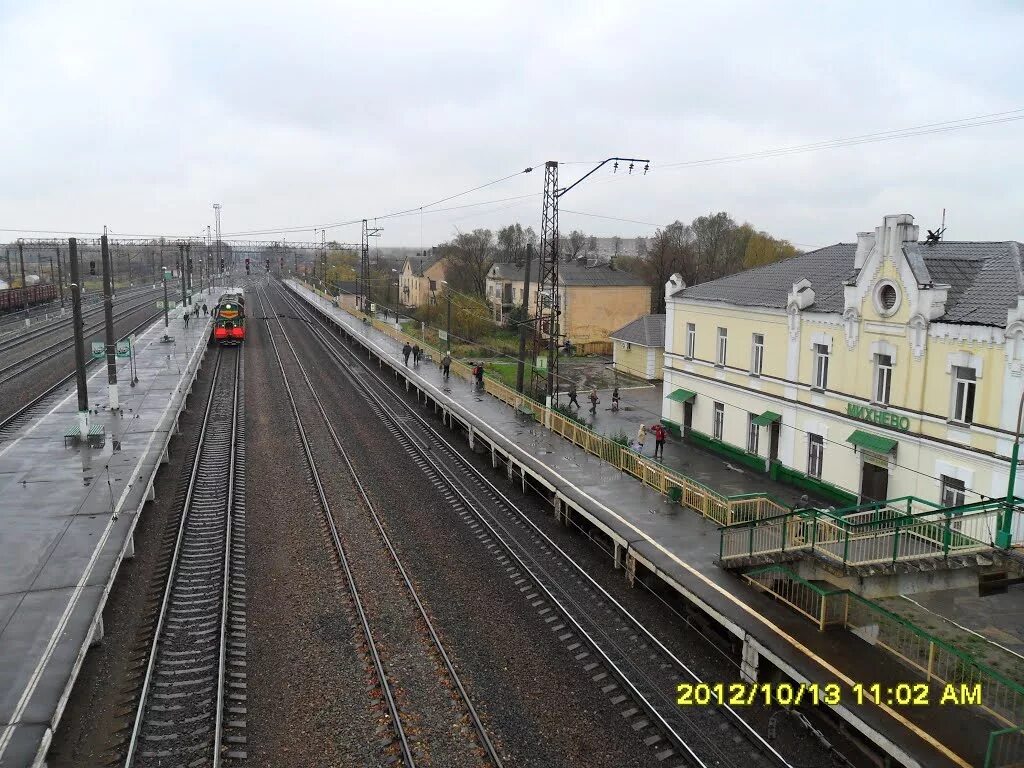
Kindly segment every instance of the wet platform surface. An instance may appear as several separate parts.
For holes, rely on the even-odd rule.
[[[91,639],[102,636],[97,620],[122,558],[131,556],[131,535],[206,349],[211,319],[200,315],[184,325],[182,307],[171,310],[169,328],[161,319],[136,336],[135,386],[131,386],[131,359],[118,359],[120,413],[110,410],[105,362],[87,371],[92,425],[104,427],[103,445],[65,444],[65,432],[77,422],[77,396],[74,382],[56,391],[42,406],[41,415],[0,444],[0,742],[0,767],[17,768],[33,764],[43,756]],[[199,301],[210,303],[210,297],[199,293]]]
[[[816,625],[714,564],[719,552],[718,525],[679,505],[533,422],[492,396],[475,392],[471,384],[453,375],[446,384],[435,361],[408,368],[403,365],[400,344],[300,285],[287,281],[294,291],[340,324],[434,400],[445,405],[504,452],[515,452],[516,459],[629,543],[630,550],[738,637],[754,637],[753,645],[795,679],[823,685],[837,682],[844,686],[843,704],[836,711],[894,754],[903,756],[908,764],[926,767],[983,765],[987,734],[1001,726],[970,709],[953,706],[909,707],[874,703],[856,704],[849,687],[852,683],[891,685],[919,681],[918,676],[887,653],[846,631],[819,632]]]

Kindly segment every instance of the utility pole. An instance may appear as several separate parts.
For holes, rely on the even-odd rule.
[[[9,287],[13,286],[12,270],[11,266],[10,249],[5,247],[5,256],[7,271],[7,282]]]
[[[24,245],[23,240],[19,238],[18,243],[19,260],[20,266],[22,294],[23,298],[23,306],[26,318],[26,324],[28,324],[28,315],[29,311],[28,294],[24,261]]]
[[[187,304],[186,290],[187,290],[185,275],[185,268],[184,243],[179,242],[179,267],[178,271],[181,284],[182,302],[183,309]]]
[[[106,355],[108,382],[109,406],[112,411],[119,410],[119,400],[118,395],[115,338],[113,319],[113,303],[112,266],[107,234],[101,236],[101,253],[103,274]]]
[[[58,246],[56,249],[57,253],[57,270],[59,291],[62,311],[64,309],[65,301],[64,283],[62,267],[62,259],[61,250]]]
[[[69,256],[72,302],[77,394],[79,435],[81,440],[87,440],[89,429],[89,416],[85,353],[84,344],[84,325],[81,304],[81,291],[76,238],[69,238]]]
[[[327,290],[327,258],[326,235],[326,228],[321,229],[321,258],[322,262],[321,275],[325,293]]]
[[[165,265],[161,267],[161,274],[163,286],[164,302],[164,310],[165,328],[169,327],[169,316],[167,276],[167,269]]]
[[[531,263],[534,257],[532,243],[527,243],[526,250],[526,261],[524,275],[524,285],[522,297],[522,305],[525,317],[519,326],[519,344],[516,383],[516,388],[519,393],[524,393],[525,362],[527,337],[529,325],[529,316],[530,306],[529,302],[531,269]]]
[[[559,274],[559,240],[558,211],[560,198],[608,163],[614,162],[613,170],[617,173],[619,162],[629,163],[628,169],[631,174],[636,164],[644,163],[644,175],[649,168],[649,160],[631,158],[611,157],[601,162],[566,188],[558,188],[558,161],[545,162],[545,182],[542,217],[541,250],[539,260],[538,293],[536,302],[538,331],[534,348],[538,350],[545,305],[549,308],[548,327],[548,359],[546,389],[549,407],[555,404],[557,396],[556,387],[557,382],[559,319],[561,314]],[[535,372],[534,382],[538,378]]]
[[[206,242],[207,274],[209,285],[208,293],[212,293],[214,271],[211,265],[212,256],[211,243],[211,229],[209,225],[207,225]]]
[[[213,205],[215,216],[215,228],[216,238],[215,251],[216,263],[219,269],[221,254],[221,204],[215,202]]]
[[[370,294],[369,237],[378,237],[383,228],[369,227],[367,220],[362,219],[362,232],[359,289],[359,309],[365,313],[369,312]]]
[[[191,252],[191,242],[185,242],[186,262],[186,270],[183,279],[187,279],[188,288],[187,295],[187,304],[191,306],[192,300],[193,287],[192,276],[192,272],[193,268]]]

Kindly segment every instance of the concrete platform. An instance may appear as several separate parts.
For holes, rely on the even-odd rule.
[[[475,393],[471,384],[453,376],[446,384],[435,363],[404,367],[398,343],[295,282],[287,281],[290,288],[364,346],[379,363],[390,367],[427,401],[444,412],[445,421],[458,423],[477,446],[493,453],[495,465],[507,464],[510,480],[547,488],[561,514],[579,515],[604,532],[615,544],[617,561],[666,582],[743,644],[742,672],[752,679],[771,670],[766,661],[797,683],[841,683],[845,694],[841,705],[833,708],[849,725],[904,765],[926,767],[983,765],[986,735],[1000,726],[972,709],[951,706],[903,707],[870,701],[858,706],[849,691],[853,684],[917,682],[917,676],[889,655],[848,632],[819,632],[814,624],[715,565],[719,546],[718,526],[676,504],[540,426],[489,395]]]
[[[138,382],[132,387],[129,359],[118,360],[120,412],[110,411],[105,363],[94,367],[88,379],[91,424],[105,427],[103,447],[64,444],[65,430],[77,420],[77,396],[73,382],[49,397],[44,414],[0,445],[0,728],[0,767],[11,768],[41,765],[89,645],[103,638],[102,610],[122,560],[133,555],[132,533],[146,500],[151,498],[154,480],[205,352],[212,320],[199,315],[185,329],[181,306],[171,311],[169,329],[161,319],[136,337],[135,365]],[[166,332],[172,341],[160,341]]]

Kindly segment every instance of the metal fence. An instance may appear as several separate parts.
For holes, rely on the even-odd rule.
[[[984,768],[1012,768],[1024,765],[1024,729],[1017,727],[992,732],[989,736]]]
[[[721,530],[720,557],[722,561],[800,551],[812,551],[833,562],[851,566],[874,565],[929,558],[945,558],[990,550],[993,541],[974,537],[963,531],[994,531],[996,517],[1006,508],[1002,499],[947,509],[936,509],[932,504],[908,514],[900,506],[882,505],[843,516],[833,511],[810,509],[793,510],[774,517],[761,515],[749,521],[736,521]]]
[[[1010,755],[1019,761],[1024,755],[1024,741],[1019,733],[1024,721],[1024,686],[954,645],[929,633],[906,619],[891,612],[871,601],[847,590],[827,588],[804,579],[783,565],[771,565],[743,575],[750,583],[788,605],[816,623],[823,630],[831,626],[843,627],[895,656],[918,673],[922,681],[939,686],[938,695],[955,696],[957,701],[972,703],[1008,729],[992,733],[989,744],[989,752],[1005,762],[992,762],[991,766],[1007,766],[1015,764],[1004,760]]]
[[[727,497],[700,483],[650,460],[523,394],[495,379],[485,375],[484,382],[485,391],[541,425],[616,468],[631,475],[650,487],[723,526],[743,522],[778,516],[790,511],[790,507],[765,494],[749,494]],[[360,318],[367,317],[374,328],[400,343],[417,344],[436,361],[443,355],[442,351],[388,323],[351,312],[337,303],[333,297],[306,286],[341,309]],[[450,373],[468,381],[472,379],[471,367],[452,359]]]

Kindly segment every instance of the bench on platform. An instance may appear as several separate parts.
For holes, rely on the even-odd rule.
[[[87,442],[94,447],[102,447],[105,443],[105,426],[94,424],[89,427],[87,438]],[[68,426],[64,434],[64,440],[65,448],[70,442],[77,444],[80,439],[80,428],[77,421]]]

